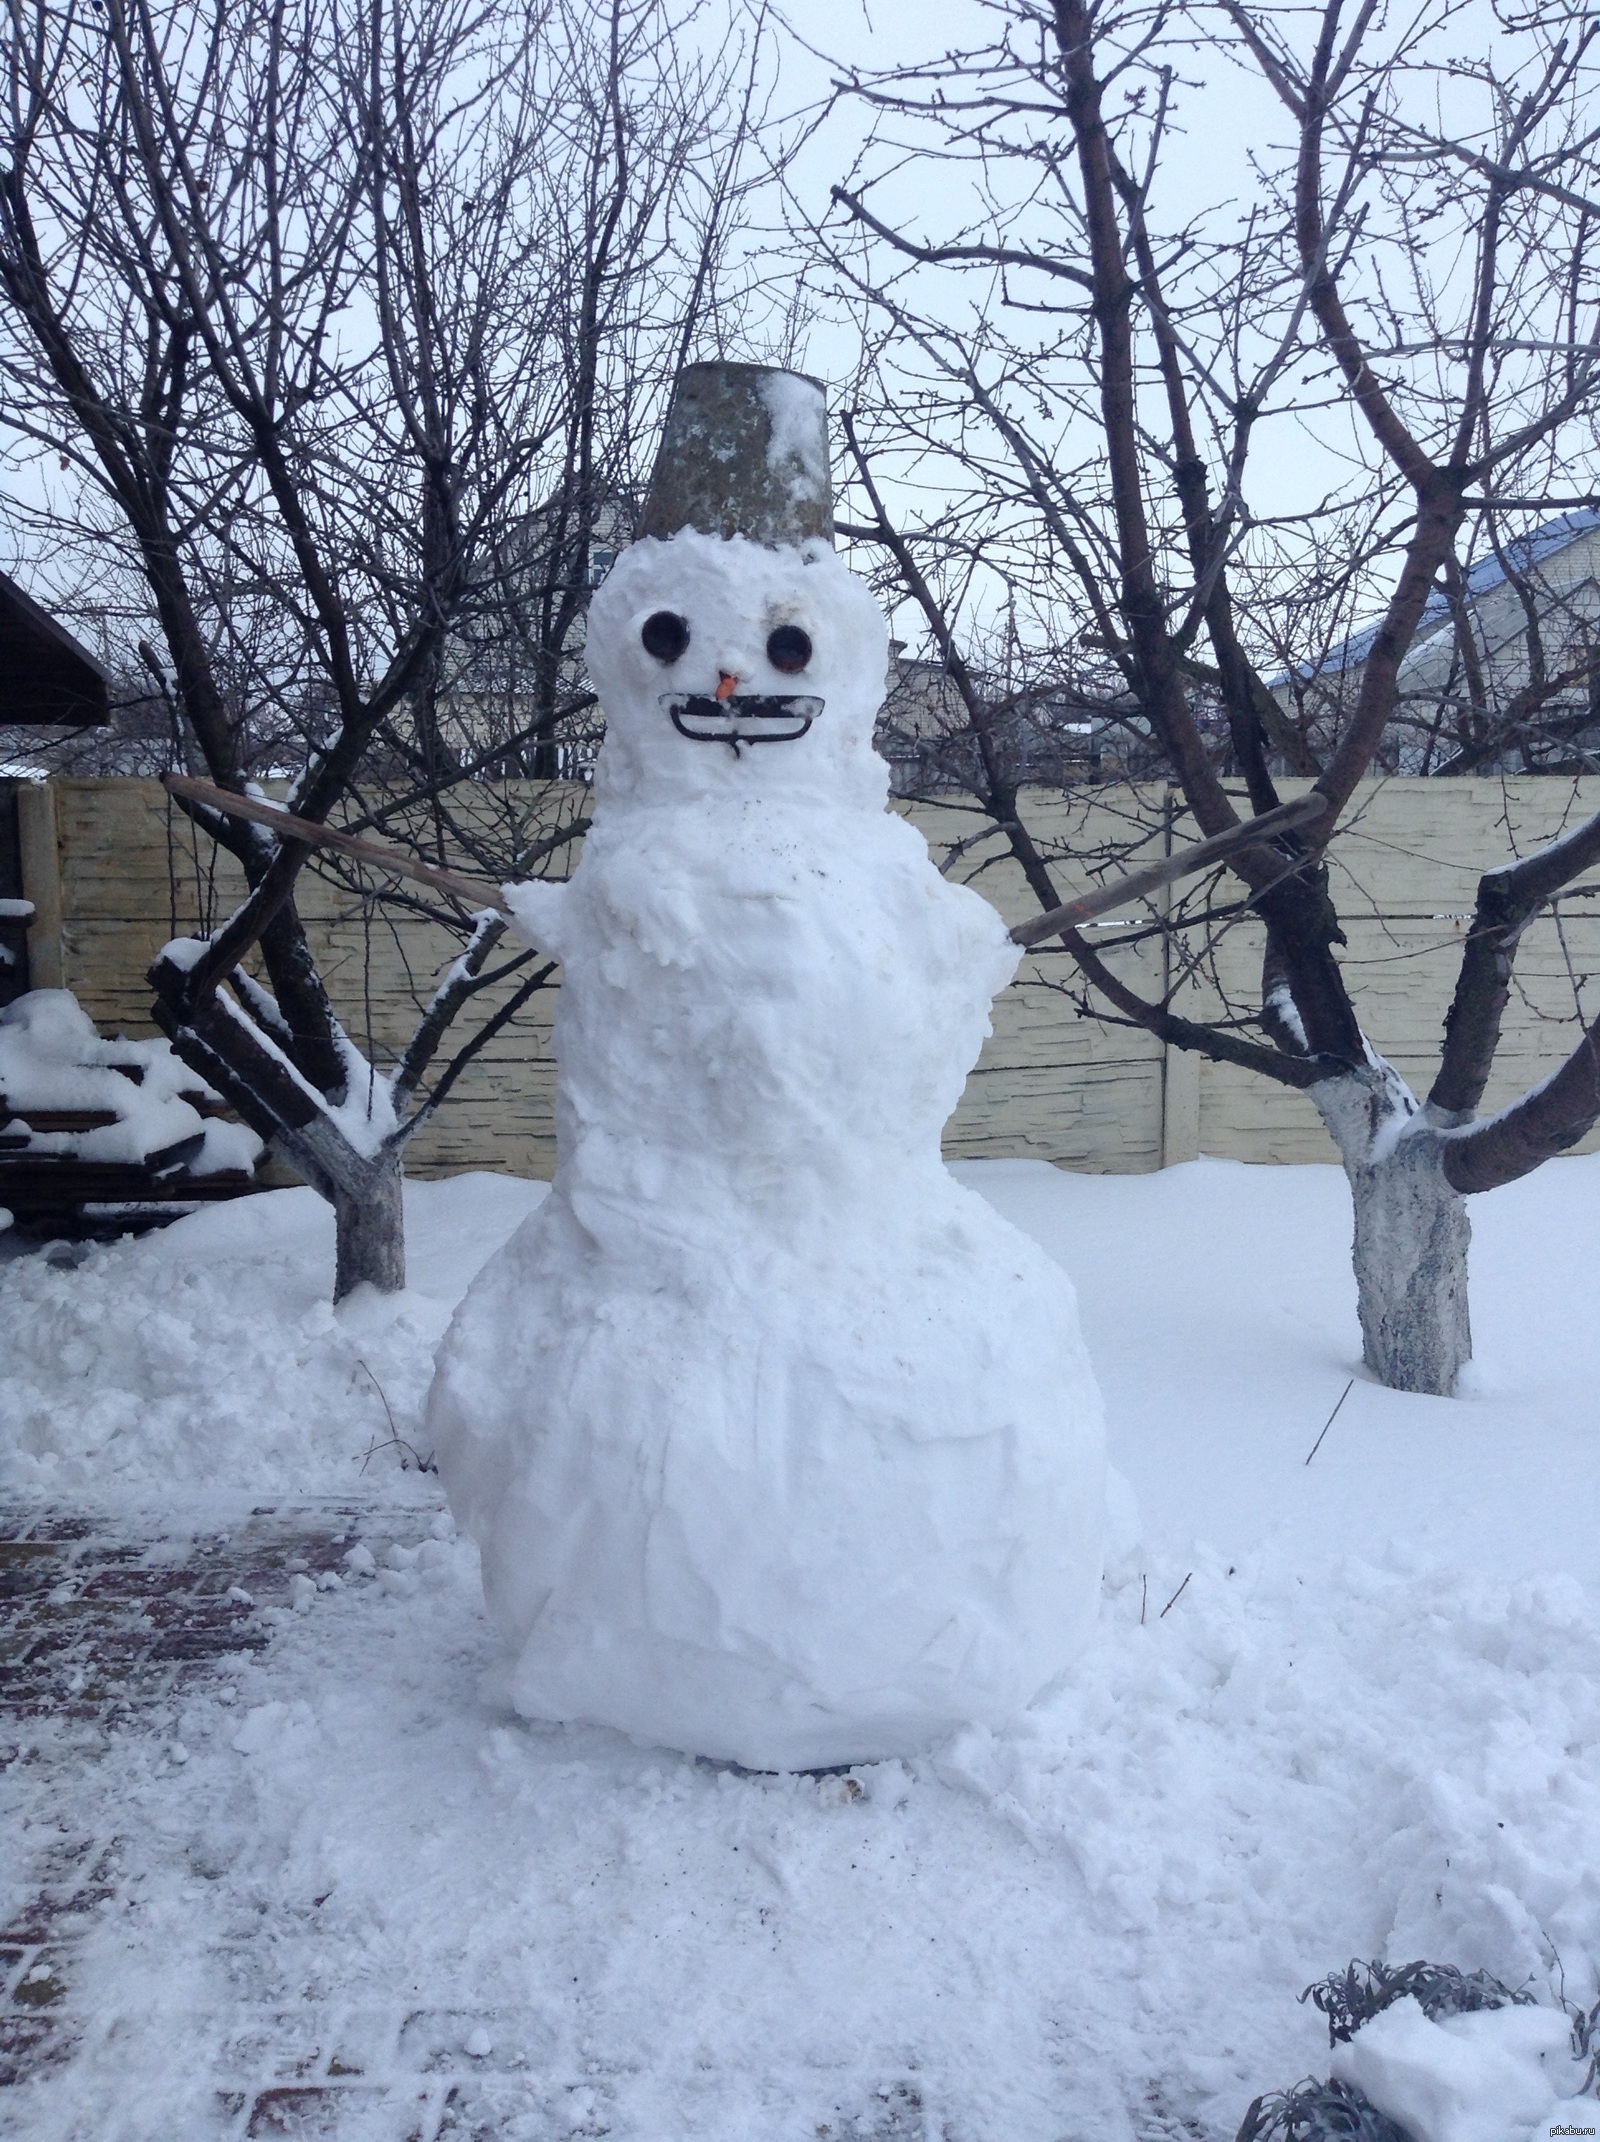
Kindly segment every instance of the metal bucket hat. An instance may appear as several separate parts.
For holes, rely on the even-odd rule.
[[[714,360],[685,366],[677,378],[638,536],[666,538],[686,527],[724,539],[738,534],[773,547],[834,540],[825,388],[811,376],[774,367]]]

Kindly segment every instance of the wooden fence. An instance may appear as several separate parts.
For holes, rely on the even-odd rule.
[[[1046,949],[1030,959],[995,1008],[994,1031],[945,1138],[950,1157],[1029,1155],[1088,1172],[1142,1172],[1204,1153],[1250,1161],[1331,1161],[1334,1151],[1305,1096],[1157,1044],[1141,1030],[1081,1017],[1071,961]],[[1372,1039],[1415,1084],[1429,1082],[1478,876],[1600,808],[1600,780],[1389,780],[1365,785],[1331,853],[1335,892],[1349,940],[1344,956]],[[240,894],[237,876],[148,780],[84,778],[22,788],[18,796],[24,886],[37,911],[29,942],[32,985],[70,987],[105,1032],[152,1033],[145,970],[163,940],[216,921]],[[413,1147],[408,1164],[420,1176],[480,1167],[544,1177],[553,1170],[552,986],[487,1049]],[[385,1058],[403,1041],[452,944],[423,918],[381,916],[334,883],[307,878],[303,903],[323,971],[353,1035]],[[1560,1060],[1573,1043],[1572,1013],[1589,975],[1600,975],[1600,884],[1592,884],[1528,932],[1488,1107],[1500,1105]],[[1095,861],[1137,836],[1147,857],[1196,835],[1169,792],[1160,787],[1032,796],[1027,813],[1069,894],[1090,883]],[[1148,995],[1177,985],[1176,1009],[1206,1017],[1224,994],[1248,1006],[1260,966],[1261,931],[1249,916],[1230,924],[1211,967],[1188,975],[1162,936],[1143,910],[1102,920],[1094,934],[1115,966]],[[975,883],[1013,921],[1036,910],[1015,869],[978,817],[954,804],[904,806],[939,859],[964,842],[951,873]]]

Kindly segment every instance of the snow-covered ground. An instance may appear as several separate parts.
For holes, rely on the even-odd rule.
[[[431,1377],[433,1351],[467,1282],[545,1193],[545,1185],[475,1173],[442,1183],[407,1185],[409,1289],[396,1298],[359,1294],[337,1314],[330,1305],[333,1246],[332,1210],[309,1189],[274,1192],[211,1207],[141,1239],[90,1249],[80,1264],[22,1257],[0,1270],[0,1310],[8,1348],[0,1394],[0,1488],[151,1504],[213,1490],[238,1496],[347,1494],[360,1488],[412,1495],[437,1508],[441,1491],[400,1466]]]
[[[1107,1581],[1100,1641],[1076,1683],[1011,1734],[967,1733],[922,1759],[837,1779],[746,1777],[588,1731],[536,1728],[485,1706],[478,1684],[496,1649],[481,1620],[471,1548],[436,1537],[437,1483],[401,1465],[450,1303],[542,1190],[484,1175],[410,1188],[411,1294],[328,1311],[329,1226],[309,1192],[282,1192],[211,1211],[63,1270],[26,1258],[0,1270],[0,1321],[11,1347],[0,1398],[0,1447],[12,1493],[109,1507],[180,1532],[270,1497],[376,1494],[405,1568],[347,1580],[279,1621],[271,1646],[163,1720],[56,1762],[48,1723],[4,1782],[13,1836],[98,1828],[121,1838],[119,1887],[78,1955],[79,1995],[105,2026],[55,2078],[10,2094],[28,2140],[218,2134],[210,2081],[243,2011],[317,2040],[316,2062],[426,2074],[421,2036],[479,2076],[475,2133],[513,2138],[605,2133],[638,2142],[803,2142],[855,2134],[970,2142],[1230,2142],[1251,2096],[1330,2069],[1325,2026],[1295,1995],[1353,1956],[1428,1957],[1588,2005],[1600,1991],[1600,1504],[1596,1488],[1600,1159],[1571,1159],[1475,1204],[1473,1396],[1453,1403],[1386,1393],[1360,1374],[1343,1184],[1336,1170],[1200,1163],[1142,1179],[1073,1177],[1030,1162],[973,1163],[958,1171],[1074,1273],[1120,1464],[1143,1510]]]

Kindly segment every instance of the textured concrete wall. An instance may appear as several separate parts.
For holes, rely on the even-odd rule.
[[[1349,941],[1341,954],[1369,1037],[1421,1094],[1431,1082],[1480,874],[1539,846],[1600,810],[1600,779],[1549,778],[1392,780],[1364,784],[1330,854],[1332,888]],[[1573,1006],[1586,1000],[1591,1017],[1600,1003],[1586,981],[1600,976],[1600,887],[1591,876],[1588,886],[1529,928],[1518,953],[1512,997],[1484,1112],[1496,1110],[1556,1067],[1575,1044]],[[1328,1160],[1334,1151],[1308,1099],[1229,1067],[1204,1064],[1200,1071],[1200,1150],[1248,1160]],[[1218,965],[1228,985],[1246,995],[1260,970],[1262,931],[1252,920],[1231,932]],[[1215,1007],[1216,992],[1198,989],[1202,1010]],[[1311,784],[1282,783],[1286,800]],[[1600,1135],[1591,1135],[1578,1150],[1600,1149]]]
[[[1141,1031],[1080,1018],[1067,957],[1041,949],[996,1006],[995,1028],[945,1140],[952,1157],[1025,1155],[1092,1172],[1142,1172],[1203,1152],[1250,1161],[1331,1160],[1334,1152],[1308,1100],[1261,1079],[1164,1050]],[[1600,808],[1600,780],[1506,780],[1369,783],[1334,849],[1334,884],[1350,941],[1345,954],[1373,1040],[1416,1084],[1429,1082],[1478,875]],[[218,921],[240,895],[237,877],[150,781],[62,780],[32,808],[25,864],[41,918],[33,970],[73,989],[105,1032],[152,1033],[144,969],[167,936]],[[547,1176],[553,1165],[552,987],[488,1048],[411,1150],[412,1172],[435,1175],[474,1166]],[[371,917],[352,893],[308,877],[304,903],[323,970],[350,1030],[385,1056],[402,1042],[454,944],[423,919]],[[1501,1106],[1571,1048],[1574,993],[1600,966],[1600,885],[1528,932],[1489,1106]],[[1164,789],[1092,791],[1092,801],[1036,796],[1028,815],[1067,895],[1091,882],[1095,861],[1136,835],[1147,858],[1195,835]],[[1178,1008],[1205,1017],[1228,995],[1248,1010],[1261,956],[1260,926],[1241,917],[1224,937],[1214,970],[1182,978],[1155,936],[1107,955],[1146,995],[1179,984]],[[950,874],[973,882],[1013,921],[1036,910],[1018,874],[973,811],[946,805],[905,807],[941,862],[959,846]],[[1109,949],[1150,914],[1146,908],[1098,924],[1095,939]]]

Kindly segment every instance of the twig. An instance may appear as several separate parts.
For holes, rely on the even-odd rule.
[[[1164,1618],[1181,1596],[1191,1579],[1193,1572],[1191,1571],[1184,1578],[1175,1592],[1162,1609],[1158,1618]]]
[[[364,1359],[357,1357],[356,1366],[364,1372],[381,1400],[391,1432],[390,1438],[384,1442],[373,1441],[360,1462],[363,1474],[372,1457],[385,1448],[396,1447],[409,1454],[419,1473],[436,1473],[438,1469],[431,1451],[425,1459],[398,1431],[389,1402],[381,1384]],[[405,1469],[405,1461],[403,1457],[401,1469]]]
[[[1353,1387],[1353,1376],[1349,1381],[1323,1427],[1304,1463],[1308,1467]]]
[[[356,1366],[362,1370],[377,1393],[385,1411],[392,1438],[399,1440],[397,1425],[385,1393],[374,1373],[364,1359],[357,1357]]]
[[[1028,947],[1109,910],[1126,900],[1201,871],[1239,851],[1323,816],[1328,810],[1327,799],[1316,790],[1203,841],[1180,849],[1160,862],[1111,881],[1088,894],[1011,929],[1012,942]]]
[[[361,1470],[363,1474],[371,1458],[387,1448],[398,1447],[409,1456],[417,1471],[422,1474],[437,1473],[438,1467],[433,1453],[423,1456],[404,1438],[396,1436],[383,1442],[372,1441],[361,1460]],[[404,1456],[401,1462],[403,1471],[408,1468]]]
[[[476,912],[491,910],[510,918],[496,885],[422,863],[402,849],[349,836],[316,821],[309,821],[288,812],[268,800],[239,795],[198,779],[169,773],[162,776],[163,785],[173,795],[227,816],[243,818],[270,828],[284,841],[330,847],[369,863],[438,888]]]

